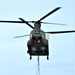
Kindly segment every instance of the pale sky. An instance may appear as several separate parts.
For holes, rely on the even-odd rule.
[[[18,17],[24,18],[26,20],[38,20],[49,12],[57,7],[62,7],[62,8],[51,15],[45,19],[43,21],[55,23],[60,23],[67,24],[67,26],[55,25],[48,25],[42,24],[42,28],[41,29],[47,32],[48,31],[68,30],[75,30],[75,1],[73,0],[30,0],[1,0],[0,3],[0,20],[17,20],[19,21]],[[25,37],[17,39],[14,38],[15,36],[28,34],[30,33],[32,29],[28,26],[26,24],[22,24],[0,23],[0,75],[36,75],[37,73],[37,57],[33,56],[32,60],[29,60],[29,55],[27,53],[27,42],[29,39],[29,37]],[[46,56],[42,57],[40,57],[40,75],[74,75],[75,71],[75,60],[74,56],[75,58],[74,52],[75,54],[75,33],[68,33],[64,34],[49,34],[49,60],[46,59]]]

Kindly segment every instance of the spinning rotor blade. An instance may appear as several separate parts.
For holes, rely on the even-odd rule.
[[[39,23],[48,24],[59,25],[67,25],[65,24],[57,23],[53,23],[45,22],[41,22]]]
[[[56,8],[44,16],[39,20],[37,21],[40,21],[47,17],[62,7],[58,7]]]
[[[5,21],[4,20],[0,20],[0,22],[3,22],[3,23],[25,23],[28,25],[32,28],[34,29],[34,27],[29,24],[29,23],[34,23],[38,21],[26,21],[24,20],[25,22],[22,21],[6,21],[6,20]],[[66,25],[66,24],[60,24],[60,23],[39,22],[44,24],[54,24],[55,25],[56,24],[56,25]],[[21,20],[22,18],[21,19],[19,18]],[[30,22],[28,23],[28,22]]]
[[[29,36],[29,34],[27,35],[17,36],[13,38],[19,38]]]
[[[44,24],[49,24],[60,25],[65,25],[67,24],[56,23],[44,22],[39,22]],[[39,21],[28,21],[26,22],[33,23],[37,22]]]
[[[28,23],[28,22],[21,18],[18,18],[24,23],[25,23],[33,29],[34,29],[34,27]]]
[[[75,30],[70,30],[68,31],[58,31],[46,32],[45,33],[55,34],[64,33],[70,33],[75,32]]]

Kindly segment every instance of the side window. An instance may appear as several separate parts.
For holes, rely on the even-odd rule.
[[[32,39],[32,36],[33,32],[31,31],[30,35],[30,39]]]
[[[41,33],[43,39],[44,37],[45,39],[45,34],[42,30],[40,33]]]

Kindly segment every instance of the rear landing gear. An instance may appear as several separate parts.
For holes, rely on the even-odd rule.
[[[32,56],[30,56],[30,61],[32,58]]]
[[[49,60],[49,57],[47,55],[47,60]]]

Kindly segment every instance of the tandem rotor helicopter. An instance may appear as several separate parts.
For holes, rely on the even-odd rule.
[[[41,21],[47,17],[61,8],[62,7],[56,7],[56,8],[41,18],[37,21],[26,21],[22,18],[18,18],[21,20],[19,21],[10,21],[0,20],[0,22],[7,23],[25,23],[26,24],[33,29],[30,34],[30,38],[28,42],[27,41],[28,51],[27,52],[30,56],[30,61],[32,58],[32,56],[47,56],[47,59],[49,59],[49,46],[47,45],[49,45],[48,42],[48,41],[45,36],[45,33],[55,34],[62,33],[66,33],[75,32],[75,30],[63,31],[55,31],[49,32],[45,32],[42,30],[41,29],[41,23],[48,24],[57,24],[58,26],[59,23],[55,23],[41,22]],[[27,36],[28,35],[24,35],[20,36],[16,36],[15,38],[18,38]],[[28,23],[34,23],[34,27],[30,24]],[[60,25],[61,25],[62,24],[60,24]]]

